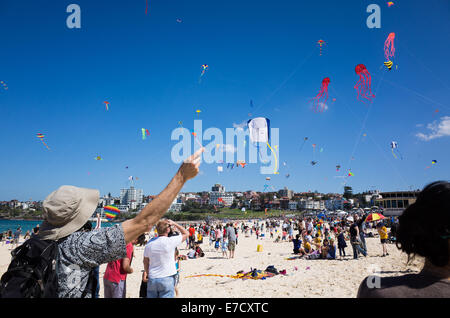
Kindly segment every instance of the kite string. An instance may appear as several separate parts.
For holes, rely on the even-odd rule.
[[[351,161],[353,157],[360,142],[362,133],[366,125],[366,123],[373,105],[373,102],[371,102],[369,106],[369,108],[367,112],[364,120],[359,133],[356,140],[351,156],[349,159],[348,165],[350,168],[351,171]],[[385,72],[383,72],[380,81],[379,81],[376,89],[376,93],[378,93],[382,80],[384,77]]]
[[[255,109],[254,108],[253,114],[269,102],[271,99],[278,91],[284,87],[284,86],[297,72],[309,59],[314,53],[316,49],[317,48],[314,48],[307,57],[298,64],[295,68],[283,82],[266,98],[266,101],[261,104]]]
[[[391,166],[397,173],[407,187],[407,183],[400,172],[399,171],[392,163],[386,155],[384,151],[380,145],[372,138],[371,134],[368,134],[368,136],[372,142],[372,143],[376,145],[380,153],[382,154],[384,158]],[[343,101],[344,105],[347,107],[354,117],[358,119],[358,117],[345,100],[346,99],[341,98],[337,92],[335,91],[333,87],[332,88],[333,92],[337,95],[339,99]],[[349,177],[348,176],[344,178],[346,179]]]
[[[411,92],[420,97],[426,101],[431,102],[429,103],[439,105],[445,108],[450,109],[450,107],[435,101],[430,98],[419,93],[411,89],[398,84],[399,83],[394,83],[388,80],[384,79],[383,80],[383,81],[391,85]]]
[[[446,83],[440,78],[429,68],[417,57],[415,56],[404,42],[399,41],[399,43],[403,45],[406,50],[410,55],[411,56],[422,65],[423,69],[424,68],[432,74],[433,74],[438,81],[444,86],[448,89],[450,90],[450,86]]]

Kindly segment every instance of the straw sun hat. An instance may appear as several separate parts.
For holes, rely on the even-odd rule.
[[[67,236],[79,230],[88,220],[92,215],[97,207],[99,198],[99,191],[97,190],[64,185],[53,192],[43,201],[43,210],[44,220],[40,227],[39,238],[46,240],[58,240]]]

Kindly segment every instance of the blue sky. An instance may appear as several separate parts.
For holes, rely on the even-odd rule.
[[[385,1],[279,1],[252,0],[206,1],[149,0],[149,12],[145,16],[145,1],[23,1],[3,0],[0,4],[0,25],[2,32],[0,56],[0,79],[7,83],[9,90],[0,89],[1,147],[0,164],[0,200],[40,200],[61,185],[66,184],[99,189],[102,194],[118,195],[121,188],[128,186],[128,175],[139,177],[135,184],[147,194],[157,194],[164,188],[178,168],[170,159],[171,148],[177,143],[169,139],[180,120],[184,127],[192,129],[195,118],[203,120],[203,129],[214,127],[224,130],[249,119],[248,114],[270,118],[272,127],[280,129],[279,159],[287,165],[280,165],[280,174],[270,176],[269,186],[279,189],[285,186],[296,191],[343,192],[343,177],[350,168],[355,175],[346,181],[357,192],[375,188],[387,191],[422,188],[426,183],[450,177],[449,117],[450,113],[450,68],[449,64],[450,4],[444,0],[416,1],[396,1],[393,7],[388,8]],[[221,183],[230,191],[263,190],[266,176],[259,173],[260,163],[218,173],[216,164],[202,164],[200,175],[186,184],[182,191],[208,191],[214,183]],[[357,101],[354,86],[359,78],[353,69],[362,62],[372,75],[372,88],[376,96],[372,106]],[[308,101],[318,93],[321,80],[330,77],[328,108],[324,113],[312,113]],[[394,67],[389,73],[384,67],[383,43],[390,32],[396,32]],[[68,29],[66,8],[71,2],[81,6],[81,29]],[[368,29],[366,8],[371,2],[381,6],[381,29]],[[390,147],[390,141],[397,141],[403,159],[393,157]],[[316,43],[320,38],[327,41],[321,57]],[[44,134],[50,151],[35,137],[38,132]],[[201,64],[208,64],[209,68],[199,84]],[[151,135],[143,141],[140,130],[145,127]],[[110,101],[108,112],[103,101]],[[314,167],[310,163],[312,159],[319,161]],[[438,163],[427,169],[433,159]],[[306,135],[309,140],[300,148]],[[93,160],[99,154],[103,161]],[[317,145],[313,155],[312,143]]]

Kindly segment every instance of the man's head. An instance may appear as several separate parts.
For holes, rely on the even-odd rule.
[[[44,220],[39,232],[39,238],[47,240],[58,240],[67,236],[81,229],[92,215],[97,207],[99,196],[98,190],[77,187],[64,185],[53,192],[43,201],[43,212]]]
[[[164,219],[165,220],[161,220],[156,224],[156,228],[158,235],[159,236],[168,236],[168,235],[170,231],[170,224],[168,220]]]

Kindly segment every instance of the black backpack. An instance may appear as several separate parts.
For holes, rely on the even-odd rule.
[[[65,238],[58,241],[46,240],[42,240],[33,236],[11,252],[12,259],[7,271],[1,278],[0,283],[0,298],[58,298],[58,288],[57,265],[59,257],[58,246]],[[90,289],[92,297],[94,297],[97,285],[97,278],[94,274],[94,269],[91,269],[88,282],[82,296],[83,299]]]
[[[57,291],[58,281],[56,273],[56,264],[58,256],[58,242],[54,241],[41,240],[36,237],[32,237],[11,252],[12,259],[7,271],[1,278],[0,285],[0,298],[58,298]]]

